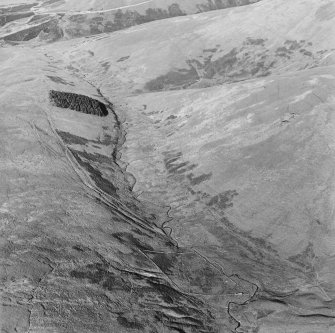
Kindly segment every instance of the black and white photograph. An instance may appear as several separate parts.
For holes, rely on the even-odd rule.
[[[0,0],[0,333],[335,333],[335,0]]]

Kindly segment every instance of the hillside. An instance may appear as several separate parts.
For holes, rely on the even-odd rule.
[[[37,39],[48,41],[54,41],[60,39],[68,39],[74,37],[87,36],[104,32],[111,32],[158,20],[232,7],[249,5],[261,0],[200,0],[196,2],[189,0],[150,0],[146,1],[124,0],[113,1],[105,0],[80,1],[74,0],[44,0],[34,1],[28,0],[26,5],[5,3],[0,8],[0,39],[13,42]]]
[[[0,221],[1,235],[1,332],[57,333],[80,332],[166,332],[331,333],[335,330],[334,174],[334,98],[335,4],[329,0],[196,1],[54,1],[18,2],[5,0],[1,14],[14,18],[1,27],[0,67],[1,135]],[[113,28],[101,28],[109,19]],[[91,21],[99,22],[97,30],[91,28]],[[147,13],[156,13],[144,20]]]

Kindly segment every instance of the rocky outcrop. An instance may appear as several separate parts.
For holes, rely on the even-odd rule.
[[[91,98],[87,96],[73,93],[63,92],[51,90],[49,94],[50,99],[57,107],[64,108],[68,108],[77,111],[102,117],[108,115],[108,111],[106,105],[97,100]]]

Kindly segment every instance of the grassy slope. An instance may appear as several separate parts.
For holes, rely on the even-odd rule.
[[[163,272],[184,291],[196,293],[206,306],[195,306],[206,321],[203,309],[209,309],[215,318],[213,327],[225,332],[235,328],[238,320],[245,331],[274,332],[332,332],[334,287],[333,283],[333,126],[332,112],[334,100],[331,88],[334,84],[331,31],[333,26],[332,5],[314,0],[306,4],[302,1],[286,2],[268,0],[252,6],[156,22],[112,34],[74,40],[36,48],[5,49],[0,71],[4,80],[1,95],[4,117],[2,134],[7,143],[1,150],[4,158],[1,196],[5,204],[1,211],[7,222],[3,240],[8,267],[2,277],[6,283],[6,303],[2,315],[6,325],[26,331],[30,325],[37,332],[45,332],[45,327],[86,332],[97,330],[109,332],[111,326],[118,332],[141,329],[139,323],[162,332],[164,320],[150,316],[158,309],[168,309],[169,315],[181,319],[176,304],[184,301],[184,308],[194,316],[191,300],[177,297],[171,306],[165,294],[156,290],[135,276],[124,275],[115,268],[120,263],[138,271],[149,270],[160,277]],[[173,238],[180,243],[181,254],[169,253],[166,257],[143,258],[143,244],[124,240],[134,233],[134,225],[87,196],[48,120],[60,131],[69,133],[70,147],[82,152],[89,159],[95,156],[94,164],[106,177],[115,180],[115,173],[99,154],[109,157],[113,144],[106,134],[116,131],[112,118],[103,120],[51,108],[47,99],[49,88],[93,95],[98,92],[83,79],[90,81],[112,100],[122,100],[119,116],[126,120],[127,140],[121,155],[136,179],[135,194],[148,205],[147,212],[154,211],[164,221],[168,208]],[[177,68],[187,68],[186,60],[199,58],[205,50],[220,45],[214,60],[243,45],[248,37],[265,40],[264,47],[257,44],[248,46],[250,52],[265,54],[268,49],[273,56],[286,42],[306,40],[314,57],[301,56],[299,50],[279,61],[269,76],[207,88],[143,93],[146,83]],[[138,226],[136,236],[163,253],[172,250],[158,237],[148,238]],[[242,303],[251,296],[254,288],[250,282],[256,283],[260,290],[253,302],[244,307],[229,302]],[[114,281],[118,288],[111,288],[107,281]],[[219,72],[224,76],[232,72],[228,69]],[[250,66],[250,62],[242,61],[241,65]],[[89,190],[88,195],[95,197],[95,192]]]

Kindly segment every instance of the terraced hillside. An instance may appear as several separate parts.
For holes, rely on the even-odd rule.
[[[59,333],[80,332],[166,332],[332,333],[335,329],[334,192],[334,50],[335,4],[329,0],[195,1],[153,1],[149,2],[119,1],[40,1],[23,3],[7,0],[2,3],[1,15],[14,16],[2,20],[0,55],[1,168],[0,187],[0,258],[1,292],[0,322],[1,332]]]

